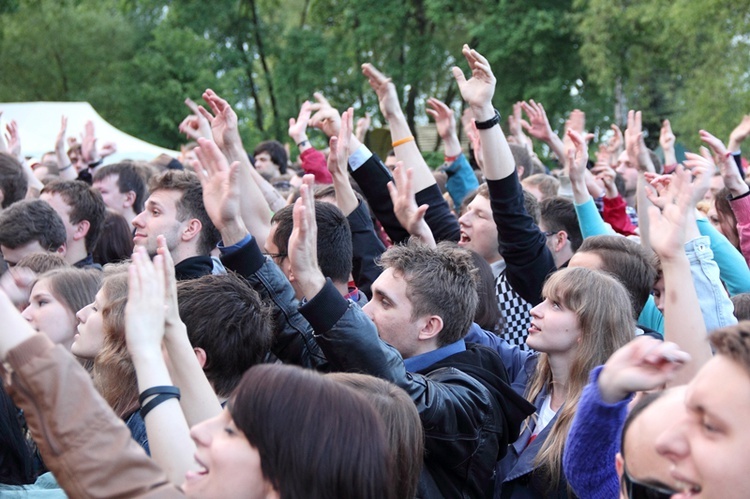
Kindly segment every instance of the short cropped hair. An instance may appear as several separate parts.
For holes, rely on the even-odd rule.
[[[716,354],[726,356],[737,363],[750,375],[750,321],[740,321],[738,324],[726,327],[712,332],[709,337],[709,341]]]
[[[435,314],[443,319],[443,328],[437,335],[438,346],[443,346],[457,341],[465,336],[474,318],[478,302],[476,282],[476,270],[469,252],[458,247],[453,243],[441,242],[435,249],[411,240],[408,244],[392,246],[380,257],[380,265],[402,276],[407,285],[407,295],[412,305],[412,319]]]
[[[254,157],[264,152],[269,154],[271,161],[279,167],[280,174],[285,174],[287,170],[288,160],[288,156],[284,147],[279,141],[272,140],[262,142],[255,147],[253,154]]]
[[[232,272],[220,275],[206,275],[196,279],[177,282],[179,314],[186,326],[189,339],[194,348],[202,348],[206,353],[206,363],[202,369],[219,397],[228,398],[240,381],[245,371],[254,365],[261,363],[269,350],[273,339],[270,312],[256,291],[242,278]]]
[[[169,190],[182,192],[182,196],[176,207],[178,220],[183,221],[194,218],[200,221],[202,227],[199,237],[198,249],[202,254],[207,255],[213,250],[220,239],[219,232],[214,225],[206,211],[203,201],[202,187],[198,178],[194,173],[182,170],[168,170],[151,178],[150,185],[150,192],[153,193],[159,190]]]
[[[2,209],[6,208],[15,202],[24,199],[26,195],[28,187],[28,182],[22,166],[15,158],[8,154],[4,153],[0,153],[0,190],[3,194],[2,205]]]
[[[735,295],[730,298],[733,304],[734,308],[734,315],[738,321],[750,320],[750,293],[741,293],[736,295]]]
[[[540,211],[538,202],[532,194],[524,190],[522,191],[524,198],[524,207],[527,214],[531,217],[535,224],[539,224]],[[489,189],[487,183],[481,183],[477,189],[477,190],[467,195],[467,196],[462,203],[461,213],[476,196],[481,196],[489,200],[490,196]]]
[[[142,212],[144,208],[145,199],[147,195],[146,182],[144,177],[133,163],[127,162],[112,164],[104,166],[97,170],[93,177],[93,182],[101,181],[107,177],[117,175],[117,184],[120,193],[134,192],[136,197],[133,205],[133,209],[136,214]]]
[[[93,251],[102,229],[105,217],[106,207],[100,193],[84,182],[76,180],[56,180],[44,186],[40,193],[59,194],[67,205],[71,207],[70,216],[70,224],[77,224],[85,220],[89,222],[89,229],[85,239],[85,244],[87,251]]]
[[[60,215],[48,204],[40,199],[19,201],[13,204],[0,214],[0,244],[9,248],[14,249],[36,241],[47,251],[53,252],[65,244],[67,237],[66,230]]]
[[[541,220],[544,224],[547,230],[554,232],[564,231],[567,233],[573,252],[577,251],[583,242],[583,238],[580,229],[574,204],[571,200],[559,196],[546,199],[540,203],[540,208]]]
[[[66,268],[71,266],[64,259],[64,258],[55,253],[43,252],[34,252],[23,257],[16,263],[16,267],[28,268],[37,274],[41,274],[57,268]]]
[[[525,178],[522,183],[525,186],[534,186],[538,188],[544,199],[557,196],[560,186],[560,181],[554,176],[542,173],[537,174]]]
[[[352,253],[353,255],[351,232],[347,219],[337,207],[329,203],[315,201],[315,207],[316,221],[318,228],[317,246],[318,262],[323,275],[338,283],[347,283],[352,270]],[[281,254],[287,254],[288,241],[293,229],[293,205],[289,205],[276,212],[270,221],[277,224],[276,230],[274,234],[273,241]]]
[[[516,167],[521,166],[524,168],[523,174],[519,175],[520,179],[524,179],[532,174],[533,166],[531,156],[527,148],[524,146],[516,144],[509,144],[510,149],[513,156]]]
[[[594,253],[602,260],[603,270],[615,276],[624,286],[630,295],[634,316],[637,319],[646,303],[656,281],[657,273],[650,254],[638,244],[622,236],[601,235],[586,238],[580,247],[577,253]]]

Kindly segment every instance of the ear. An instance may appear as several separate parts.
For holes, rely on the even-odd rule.
[[[123,208],[131,208],[134,204],[136,199],[136,195],[134,191],[128,191],[125,195],[125,200],[123,204]]]
[[[67,248],[66,243],[64,243],[54,252],[56,253],[61,257],[65,257],[65,256],[67,252]]]
[[[202,229],[202,223],[197,219],[193,218],[188,221],[182,233],[181,238],[182,241],[190,241],[194,240],[197,241],[199,236]]]
[[[199,364],[201,368],[204,368],[207,361],[207,356],[205,350],[199,347],[197,347],[193,349]]]
[[[568,241],[568,236],[567,232],[561,230],[556,233],[555,238],[555,251],[557,252],[561,251]]]
[[[618,476],[618,477],[622,478],[622,477],[624,473],[624,460],[621,453],[618,452],[615,457],[615,465]]]
[[[519,179],[522,178],[525,170],[525,167],[522,165],[517,165],[517,174]]]
[[[90,227],[90,222],[87,220],[83,220],[76,224],[75,231],[73,236],[73,240],[77,241],[78,240],[84,239],[89,231]]]
[[[425,317],[425,322],[419,334],[418,339],[422,341],[436,340],[437,335],[442,331],[444,325],[442,317],[435,315]]]

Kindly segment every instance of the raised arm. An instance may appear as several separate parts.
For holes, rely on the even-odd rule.
[[[170,393],[174,387],[161,349],[165,330],[165,281],[164,256],[156,255],[152,264],[145,249],[139,247],[133,255],[128,277],[129,293],[126,308],[126,337],[128,348],[137,374],[142,414],[146,426],[152,458],[166,473],[172,483],[179,486],[183,482],[187,471],[200,469],[193,458],[196,447],[190,436],[190,431],[177,398]]]
[[[414,187],[417,192],[436,183],[432,173],[421,154],[401,108],[395,86],[392,81],[371,64],[367,63],[362,65],[362,71],[372,88],[377,94],[381,111],[390,128],[393,148],[397,159],[402,162],[410,169],[414,169]]]
[[[16,158],[22,166],[28,185],[27,197],[38,197],[43,185],[40,180],[36,178],[28,163],[22,153],[20,136],[17,123],[14,120],[7,124],[5,138],[7,145],[0,139],[0,147],[6,148],[5,152]]]
[[[302,169],[307,173],[314,175],[317,183],[322,184],[330,184],[332,181],[331,176],[326,166],[326,162],[325,155],[313,147],[309,140],[306,132],[311,115],[312,110],[312,106],[309,101],[305,101],[302,105],[297,118],[290,118],[289,123],[288,134],[300,151],[299,157]]]
[[[664,119],[660,132],[659,142],[664,155],[664,173],[671,173],[677,163],[677,160],[675,150],[675,146],[676,138],[672,130],[670,121]],[[671,171],[666,171],[668,169]]]
[[[271,211],[263,192],[254,176],[260,177],[251,164],[242,144],[237,125],[237,115],[227,101],[223,99],[210,89],[203,93],[204,100],[211,106],[211,113],[200,107],[200,113],[210,122],[214,141],[230,162],[237,162],[239,166],[236,181],[242,193],[240,200],[241,213],[244,223],[252,232],[262,246],[270,230]]]
[[[393,203],[394,213],[403,227],[414,237],[418,238],[425,244],[431,247],[435,247],[436,245],[432,232],[424,219],[424,216],[429,206],[425,205],[418,206],[415,199],[415,194],[413,184],[413,170],[406,169],[399,160],[393,172],[394,181],[388,183],[388,189]]]
[[[61,127],[56,137],[54,150],[59,167],[59,174],[62,179],[69,180],[73,180],[77,179],[78,173],[67,154],[66,145],[67,117],[63,115],[61,118]]]
[[[566,158],[564,145],[562,141],[552,129],[542,103],[537,103],[532,99],[528,102],[522,102],[521,107],[528,117],[528,121],[522,119],[521,124],[526,131],[533,137],[548,145],[553,153],[562,164]]]
[[[649,207],[649,215],[652,229],[651,246],[660,259],[664,276],[666,295],[664,307],[665,326],[664,331],[665,339],[674,342],[690,355],[692,359],[675,379],[675,384],[682,384],[688,382],[704,363],[711,359],[711,350],[706,340],[707,332],[697,292],[692,278],[689,260],[685,252],[685,241],[698,233],[696,228],[692,228],[696,223],[689,221],[695,205],[696,186],[691,184],[691,172],[678,167],[674,175],[669,189],[658,196],[653,193],[649,195],[656,206]]]

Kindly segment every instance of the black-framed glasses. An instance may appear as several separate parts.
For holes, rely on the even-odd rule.
[[[665,487],[652,484],[649,484],[633,479],[625,467],[623,475],[623,481],[628,499],[669,499],[678,492],[676,491]]]

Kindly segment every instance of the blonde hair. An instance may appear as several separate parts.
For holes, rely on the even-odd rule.
[[[564,402],[551,429],[536,458],[537,471],[547,474],[546,479],[551,491],[557,488],[561,477],[563,449],[583,389],[587,383],[590,371],[595,367],[604,363],[618,349],[634,337],[635,327],[629,295],[620,282],[609,274],[584,268],[566,268],[558,271],[550,276],[543,289],[543,296],[562,305],[566,309],[573,311],[576,315],[581,334],[574,359],[570,365]],[[540,353],[536,370],[527,386],[527,399],[533,403],[543,390],[550,391],[554,382],[548,355]]]

